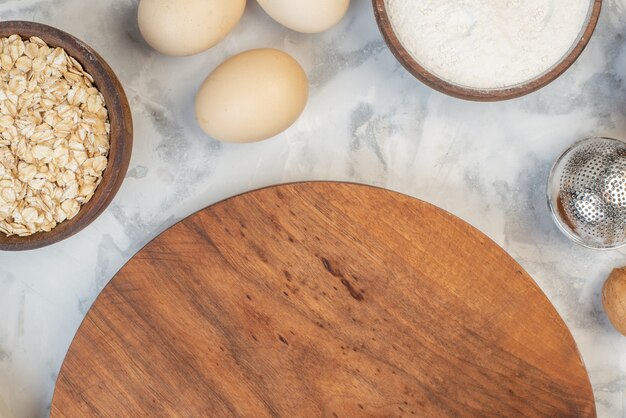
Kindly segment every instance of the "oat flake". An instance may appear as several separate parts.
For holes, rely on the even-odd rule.
[[[82,205],[91,199],[101,179],[107,164],[110,130],[108,115],[103,96],[93,84],[93,79],[74,58],[70,57],[63,48],[50,48],[41,38],[33,37],[24,41],[18,34],[0,40],[0,231],[8,235],[26,236],[39,232],[51,230],[59,223],[76,216]]]

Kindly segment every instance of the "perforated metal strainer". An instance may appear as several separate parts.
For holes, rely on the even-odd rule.
[[[590,248],[601,249],[613,249],[626,244],[626,143],[615,139],[599,137],[594,137],[578,142],[568,149],[557,161],[552,169],[548,184],[548,200],[553,217],[562,231],[577,243]]]

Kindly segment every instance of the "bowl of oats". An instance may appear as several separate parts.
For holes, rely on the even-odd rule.
[[[0,21],[0,250],[28,250],[50,245],[74,235],[95,220],[109,204],[121,185],[128,167],[132,150],[132,117],[124,90],[110,66],[90,47],[76,38],[53,27],[33,22]]]

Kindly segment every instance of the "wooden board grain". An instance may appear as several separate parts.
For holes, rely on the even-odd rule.
[[[535,283],[509,255],[473,227],[434,206],[400,194],[366,186],[334,183],[301,183],[268,188],[235,197],[205,209],[169,229],[141,250],[113,279],[93,305],[75,337],[59,375],[51,410],[52,417],[110,416],[233,416],[266,417],[515,416],[584,417],[595,416],[593,393],[577,348],[563,321]]]

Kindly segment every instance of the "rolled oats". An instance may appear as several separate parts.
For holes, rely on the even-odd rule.
[[[42,39],[35,37],[25,40],[16,34],[6,38],[0,38],[0,231],[7,235],[27,236],[39,232],[52,230],[58,223],[75,217],[81,206],[92,198],[107,166],[110,129],[107,111],[103,96],[93,84],[93,79],[76,59],[69,56],[63,48],[51,48]]]

